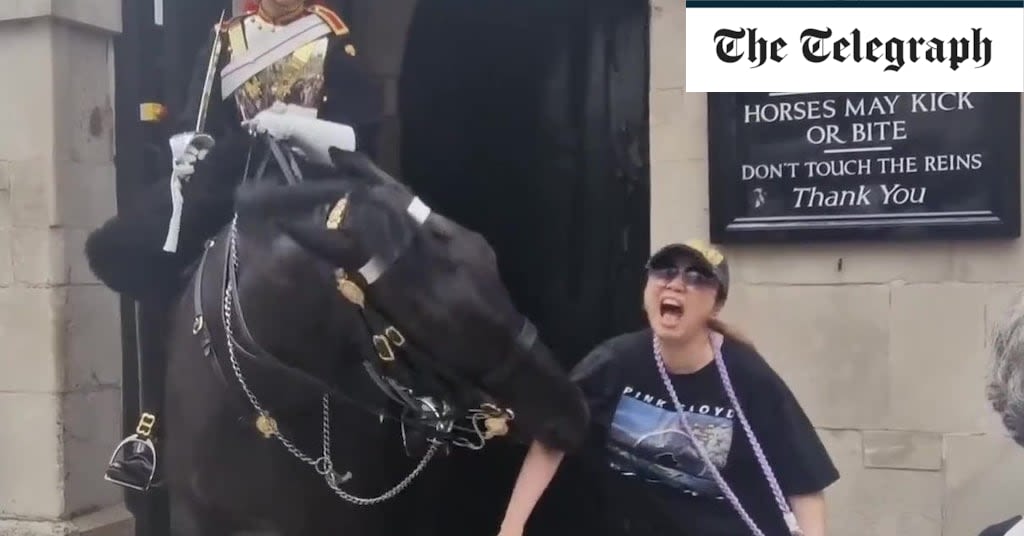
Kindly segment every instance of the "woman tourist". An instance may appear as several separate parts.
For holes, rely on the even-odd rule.
[[[612,533],[651,536],[825,535],[825,488],[838,479],[838,473],[814,429],[789,388],[748,341],[716,318],[729,293],[729,268],[722,253],[699,240],[665,247],[650,258],[643,302],[650,327],[615,337],[596,347],[572,372],[588,399],[595,434],[586,454],[599,463]],[[524,461],[500,530],[500,536],[521,536],[528,517],[561,463],[564,454],[534,442]]]

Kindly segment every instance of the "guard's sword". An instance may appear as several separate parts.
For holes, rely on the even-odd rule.
[[[199,150],[210,150],[215,144],[213,137],[204,132],[206,119],[222,45],[223,25],[225,21],[227,11],[225,8],[216,27],[199,104],[194,132],[176,134],[169,139],[172,155],[175,159],[182,154],[191,146]],[[186,179],[182,177],[176,172],[172,172],[170,184],[172,205],[172,212],[168,227],[168,231],[163,248],[166,252],[176,252],[178,244],[183,205],[182,184]]]
[[[215,143],[214,139],[208,134],[204,132],[218,63],[223,44],[222,38],[223,34],[223,27],[226,17],[226,8],[222,13],[220,20],[215,28],[215,33],[209,57],[198,108],[194,132],[181,133],[173,136],[169,139],[173,156],[183,154],[186,148],[191,145],[198,149],[211,149]]]
[[[203,133],[204,129],[218,61],[220,54],[222,45],[223,25],[225,21],[226,13],[226,9],[224,9],[215,30],[214,40],[211,49],[211,53],[209,58],[197,115],[195,129],[195,133]]]

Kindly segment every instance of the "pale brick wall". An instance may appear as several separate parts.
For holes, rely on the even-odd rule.
[[[118,507],[122,496],[117,488],[101,480],[106,458],[120,433],[120,352],[117,298],[91,278],[82,251],[85,235],[114,212],[112,35],[121,28],[118,0],[76,0],[72,2],[22,0],[0,3],[0,62],[4,73],[0,96],[0,231],[0,419],[5,433],[0,433],[0,534],[127,534],[126,513]]]
[[[1009,298],[1024,286],[1024,240],[1009,242],[800,245],[729,247],[735,283],[724,315],[749,333],[805,406],[842,473],[842,480],[828,491],[832,536],[974,536],[987,525],[1024,512],[1024,451],[1008,440],[983,398],[987,333]],[[684,93],[685,13],[680,0],[654,0],[652,14],[651,132],[652,184],[652,247],[688,236],[708,236],[706,94]]]

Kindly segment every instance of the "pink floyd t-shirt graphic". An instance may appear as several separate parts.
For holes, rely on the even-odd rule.
[[[623,390],[611,423],[607,442],[609,465],[616,471],[674,488],[682,492],[696,496],[723,498],[721,491],[684,428],[671,403],[645,394],[627,385]],[[732,409],[709,405],[683,406],[688,422],[713,463],[720,470],[724,468],[733,444],[733,420],[735,416]]]

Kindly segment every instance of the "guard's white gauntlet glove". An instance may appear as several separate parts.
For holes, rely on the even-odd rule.
[[[267,134],[280,141],[286,141],[303,154],[306,159],[313,163],[328,166],[333,165],[329,152],[332,147],[346,151],[355,151],[356,147],[355,131],[351,126],[301,115],[290,111],[287,105],[278,103],[241,124],[256,133]]]
[[[209,149],[201,148],[189,145],[181,156],[173,163],[172,170],[173,175],[177,177],[183,182],[188,182],[188,180],[194,174],[195,168],[195,164],[205,158],[209,152]]]
[[[163,250],[169,252],[175,252],[178,244],[183,204],[182,185],[191,178],[195,171],[195,165],[206,157],[214,145],[213,138],[205,134],[183,133],[174,136],[169,140],[173,159],[170,187],[172,206],[172,212]]]

